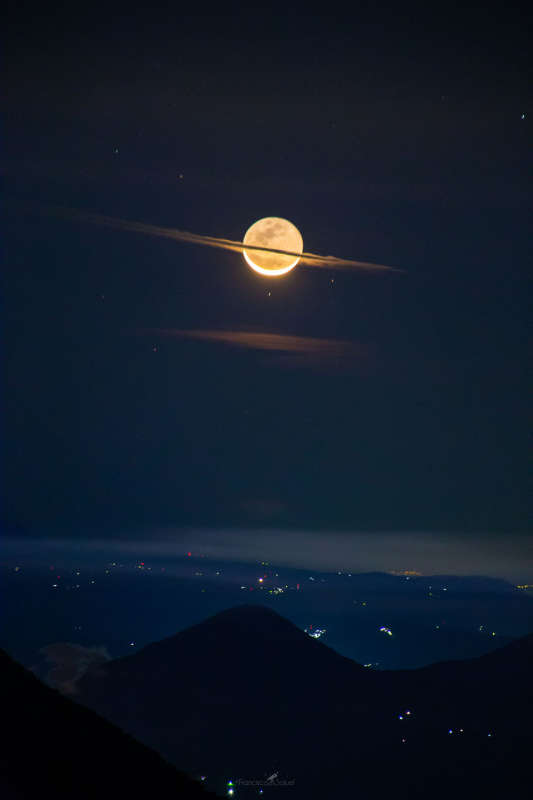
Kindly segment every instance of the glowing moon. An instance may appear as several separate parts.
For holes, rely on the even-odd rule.
[[[275,217],[266,217],[257,221],[247,230],[243,241],[243,245],[262,247],[298,253],[303,252],[303,239],[298,229],[288,220]],[[258,250],[249,250],[243,249],[243,254],[246,261],[252,269],[265,276],[279,276],[287,273],[296,266],[300,258],[289,255]]]

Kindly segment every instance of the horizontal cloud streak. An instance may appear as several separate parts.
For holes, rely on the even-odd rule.
[[[266,365],[284,368],[300,368],[317,370],[322,373],[341,374],[355,370],[365,373],[374,366],[374,348],[368,345],[341,340],[245,331],[191,329],[187,330],[173,329],[148,329],[137,332],[159,338],[164,337],[210,343],[242,349],[254,350],[269,354],[265,357]]]
[[[242,253],[244,243],[228,239],[197,234],[172,228],[167,228],[139,222],[119,219],[103,215],[62,208],[54,207],[47,210],[53,215],[125,231],[172,239],[178,241]],[[384,265],[332,256],[323,256],[306,252],[300,253],[292,251],[272,249],[267,247],[246,245],[246,250],[262,251],[300,257],[300,263],[309,266],[325,267],[330,269],[345,268],[373,271],[403,272],[403,270]]]
[[[151,329],[144,332],[160,336],[200,340],[236,346],[251,349],[327,357],[339,357],[351,355],[364,356],[369,355],[369,347],[343,340],[297,336],[281,334],[240,331],[193,329],[186,330],[174,329]]]
[[[335,531],[243,528],[233,529],[183,529],[166,527],[120,533],[117,537],[85,539],[4,538],[4,563],[31,565],[57,563],[59,559],[64,566],[79,566],[81,557],[84,564],[91,563],[96,567],[113,559],[127,560],[132,566],[135,560],[161,560],[167,574],[176,569],[180,575],[181,564],[189,551],[222,561],[255,564],[265,560],[274,565],[327,572],[348,571],[355,573],[401,570],[415,570],[425,575],[473,575],[497,577],[517,583],[533,582],[533,544],[530,537],[516,533],[494,534],[485,532],[471,533],[435,531]]]

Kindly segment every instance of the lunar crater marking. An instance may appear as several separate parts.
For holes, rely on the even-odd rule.
[[[286,254],[258,251],[247,251],[245,246],[269,247],[273,250],[283,250],[301,254],[303,250],[303,239],[298,229],[288,220],[275,217],[267,217],[257,221],[247,230],[243,242],[243,255],[250,267],[262,275],[273,276],[285,274],[295,267],[301,258]]]

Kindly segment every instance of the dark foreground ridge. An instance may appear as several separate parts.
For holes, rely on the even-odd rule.
[[[0,758],[0,796],[6,800],[21,800],[52,797],[61,800],[89,800],[113,798],[183,798],[187,800],[207,800],[216,796],[204,790],[202,785],[183,774],[157,754],[90,710],[77,704],[41,683],[34,675],[12,660],[4,651],[0,650],[1,684],[0,692],[4,741]]]
[[[128,657],[109,662],[88,672],[79,683],[79,700],[98,711],[190,773],[207,773],[209,786],[222,791],[228,779],[260,780],[276,772],[280,779],[295,780],[294,785],[276,788],[291,800],[302,798],[343,797],[445,798],[468,796],[506,796],[522,787],[533,741],[524,705],[531,701],[530,676],[533,664],[533,635],[484,656],[464,662],[449,662],[413,670],[380,672],[364,668],[310,637],[275,612],[262,606],[241,606],[226,611]],[[239,797],[256,797],[258,789],[249,790],[239,785]]]

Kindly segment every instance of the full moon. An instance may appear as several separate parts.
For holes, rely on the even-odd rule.
[[[266,217],[257,221],[247,230],[243,241],[243,245],[262,247],[299,253],[303,252],[303,239],[298,229],[288,220],[275,217]],[[265,276],[279,276],[287,273],[295,267],[299,261],[300,257],[258,250],[247,251],[244,247],[243,252],[245,260],[253,270]]]

